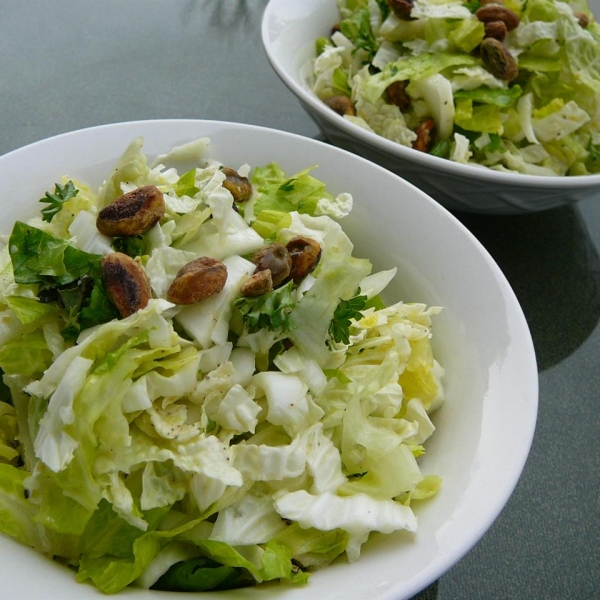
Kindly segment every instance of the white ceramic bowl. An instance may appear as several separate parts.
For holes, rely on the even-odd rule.
[[[290,175],[310,165],[319,164],[313,173],[326,182],[331,193],[352,192],[356,204],[353,213],[342,222],[355,245],[355,256],[370,257],[376,268],[399,268],[388,300],[419,301],[446,308],[435,320],[434,352],[446,370],[447,403],[433,415],[437,430],[427,443],[428,451],[421,461],[424,472],[438,474],[444,479],[440,495],[416,508],[420,528],[414,539],[404,534],[371,536],[358,562],[349,565],[344,559],[314,574],[306,587],[272,585],[228,592],[227,598],[376,600],[409,598],[442,575],[479,540],[504,507],[521,473],[532,441],[537,413],[538,381],[533,345],[523,313],[505,277],[481,244],[447,211],[409,183],[365,159],[326,144],[279,131],[232,123],[176,120],[123,123],[82,130],[45,140],[0,157],[0,175],[3,191],[0,232],[9,233],[15,220],[28,218],[40,209],[37,201],[63,173],[98,187],[130,140],[141,135],[145,140],[145,152],[151,157],[204,135],[211,137],[211,155],[229,164],[259,166],[277,160]],[[91,586],[76,583],[70,570],[0,535],[0,597],[81,600],[104,597]],[[170,594],[131,588],[119,594],[119,598],[174,598]],[[220,598],[219,594],[205,593],[203,599]]]
[[[367,158],[396,173],[414,184],[451,210],[493,214],[516,214],[538,211],[576,202],[592,197],[600,198],[600,174],[576,177],[555,177],[527,175],[494,171],[486,168],[456,163],[405,147],[355,125],[328,108],[312,91],[307,83],[305,66],[315,54],[315,40],[321,36],[329,36],[332,26],[340,20],[336,0],[304,0],[297,2],[286,0],[270,0],[263,15],[262,32],[263,44],[269,61],[281,79],[293,93],[330,142]]]

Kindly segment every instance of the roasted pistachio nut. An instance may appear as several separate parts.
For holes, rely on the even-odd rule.
[[[435,140],[435,123],[433,119],[429,118],[420,123],[416,130],[417,138],[413,143],[412,147],[417,150],[424,152],[429,152],[431,149]]]
[[[506,81],[512,81],[517,78],[519,72],[517,64],[514,58],[501,42],[491,37],[484,39],[480,46],[480,55],[484,64],[493,75],[499,79]]]
[[[324,100],[324,103],[328,106],[338,114],[342,116],[347,115],[355,116],[356,112],[355,107],[351,99],[345,96],[338,95],[336,96],[332,96]]]
[[[501,42],[505,39],[507,33],[507,29],[505,23],[501,21],[492,21],[485,24],[485,36],[486,38],[490,37],[496,39]]]
[[[292,259],[286,247],[279,243],[271,243],[259,249],[253,256],[251,260],[256,266],[255,273],[270,269],[273,287],[277,286],[281,283],[289,276],[292,266]]]
[[[139,235],[147,231],[152,227],[165,215],[165,205],[162,192],[156,186],[150,185],[138,188],[120,197],[100,211],[97,218],[97,227],[101,234],[112,237],[131,236]]]
[[[195,304],[220,292],[223,288],[227,280],[227,266],[218,260],[208,257],[201,257],[184,265],[178,272],[167,293],[167,299],[177,305],[184,305]]]
[[[252,196],[252,186],[248,178],[241,176],[236,170],[226,167],[221,170],[226,177],[222,185],[232,194],[235,202],[246,202],[250,200]]]
[[[399,19],[404,20],[412,20],[411,13],[414,4],[414,0],[388,0],[388,4],[393,12]]]
[[[475,12],[476,17],[482,22],[485,23],[500,21],[505,24],[507,31],[514,29],[519,25],[520,19],[518,15],[511,10],[499,4],[488,4],[481,7]]]
[[[319,262],[321,257],[321,247],[315,240],[301,236],[296,236],[289,241],[286,247],[291,257],[292,265],[290,276],[296,284],[303,279],[315,269]]]
[[[588,15],[582,12],[574,12],[574,16],[578,19],[579,23],[579,25],[583,28],[587,28],[589,24],[590,20]]]
[[[151,287],[147,276],[141,264],[127,255],[119,252],[114,252],[104,256],[101,262],[102,272],[108,296],[115,305],[122,317],[128,317],[146,306],[151,298]]]
[[[408,81],[396,81],[389,85],[384,92],[386,101],[397,106],[402,111],[407,110],[411,104],[411,98],[406,91]]]
[[[240,288],[240,293],[246,297],[256,297],[272,291],[273,287],[273,283],[270,269],[264,269],[266,270],[259,271],[253,274],[249,279],[244,282]]]

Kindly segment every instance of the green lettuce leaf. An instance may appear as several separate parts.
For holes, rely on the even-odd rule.
[[[256,231],[265,239],[274,239],[280,230],[287,227],[291,224],[291,218],[289,213],[283,211],[266,209],[259,212],[252,224],[252,228]]]
[[[43,303],[36,299],[20,296],[10,296],[5,299],[6,304],[11,308],[19,320],[24,325],[41,325],[42,323],[51,321],[56,319],[58,315],[58,306],[51,304]]]
[[[278,543],[288,547],[297,561],[306,567],[310,566],[321,567],[331,563],[337,557],[345,551],[348,540],[348,533],[339,529],[328,531],[323,531],[313,528],[302,528],[296,523],[291,523],[274,538]]]
[[[294,211],[307,214],[314,215],[319,200],[323,198],[334,199],[326,190],[325,183],[308,174],[314,167],[306,169],[290,177],[286,176],[283,170],[274,162],[264,167],[259,167],[254,170],[252,177],[252,183],[256,186],[258,195],[254,209],[255,214],[259,215],[264,210],[278,211],[288,213]]]
[[[9,250],[12,262],[15,282],[25,284],[38,284],[51,283],[60,285],[70,283],[90,273],[93,267],[100,262],[102,256],[89,254],[73,247],[67,241],[55,237],[41,230],[21,222],[17,222],[14,227],[9,240]]]
[[[183,535],[179,537],[194,544],[203,551],[206,556],[219,564],[235,568],[242,568],[251,573],[257,582],[279,579],[287,580],[296,583],[305,583],[310,575],[299,570],[292,562],[293,555],[289,547],[285,545],[272,540],[265,545],[261,561],[261,566],[257,567],[254,563],[243,557],[235,548],[224,542],[199,539]]]
[[[196,170],[195,168],[182,175],[174,186],[173,190],[179,198],[184,195],[191,197],[193,197],[199,192],[199,188],[196,185],[195,176],[196,178]]]
[[[170,540],[175,534],[168,532],[149,532],[137,538],[134,542],[131,556],[124,558],[107,554],[93,558],[87,555],[82,556],[79,563],[79,570],[76,576],[77,582],[84,582],[89,579],[101,591],[107,594],[115,594],[137,579],[158,553]]]
[[[0,463],[0,531],[24,544],[32,547],[43,553],[73,559],[77,557],[77,538],[63,533],[56,533],[41,526],[35,519],[36,507],[27,500],[25,482],[31,473],[23,469],[19,469],[11,465]]]
[[[40,374],[48,368],[52,362],[53,358],[53,354],[49,348],[42,330],[39,329],[23,335],[20,339],[5,343],[0,348],[0,367],[6,374],[13,375],[21,375],[29,378],[36,374]]]
[[[106,555],[111,555],[115,557],[126,558],[132,555],[134,542],[146,532],[128,523],[117,514],[110,503],[105,500],[101,500],[96,510],[88,522],[81,538],[79,549],[81,553],[91,559]],[[171,507],[164,507],[145,512],[144,515],[149,531],[155,530]]]
[[[459,90],[454,93],[455,99],[464,98],[483,104],[488,104],[504,108],[512,106],[524,92],[519,85],[514,85],[507,89],[502,88],[498,89],[493,89],[486,86],[481,86],[472,90]]]
[[[442,53],[433,54],[425,52],[417,55],[401,58],[397,61],[388,65],[379,73],[372,76],[364,85],[366,98],[373,104],[381,97],[388,86],[397,81],[413,80],[417,81],[441,72],[450,67],[476,65],[478,60],[471,55]]]
[[[65,339],[75,340],[81,330],[120,317],[117,309],[109,299],[101,275],[101,256],[81,251],[70,245],[68,241],[57,238],[41,230],[21,222],[17,222],[10,237],[9,246],[15,281],[24,284],[42,284],[39,296],[47,301],[58,300],[67,311],[68,318],[64,333]],[[34,304],[32,300],[12,298],[12,307],[21,321],[48,317],[57,313],[57,304]]]
[[[15,408],[10,404],[4,401],[0,401],[0,463],[5,462],[10,462],[19,457],[19,453],[15,448],[17,437],[17,418]]]
[[[227,590],[256,584],[256,580],[244,569],[223,565],[205,557],[200,557],[193,559],[179,562],[174,565],[153,585],[151,589],[170,591],[193,592]]]

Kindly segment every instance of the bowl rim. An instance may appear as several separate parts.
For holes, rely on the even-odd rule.
[[[418,592],[441,576],[467,554],[489,529],[507,504],[521,476],[529,455],[536,428],[539,386],[534,345],[525,316],[514,291],[497,263],[480,241],[449,211],[421,190],[400,176],[358,155],[338,147],[301,135],[277,129],[237,122],[195,119],[147,119],[143,120],[109,123],[77,129],[32,142],[0,156],[0,164],[19,159],[19,155],[30,151],[35,147],[41,149],[56,142],[89,133],[123,129],[121,136],[126,144],[125,132],[137,128],[142,130],[146,127],[164,127],[199,124],[228,128],[233,127],[272,134],[294,140],[298,143],[319,146],[329,153],[341,155],[348,160],[363,164],[368,169],[382,173],[413,189],[417,195],[452,226],[465,235],[482,257],[496,280],[501,286],[504,296],[514,309],[511,313],[522,350],[527,373],[533,375],[527,378],[523,386],[524,394],[530,401],[529,410],[533,412],[533,418],[528,423],[527,436],[521,440],[525,450],[512,465],[511,475],[493,504],[477,522],[477,527],[472,528],[467,535],[463,536],[450,553],[440,556],[406,582],[402,582],[402,590],[395,586],[379,599],[397,600],[399,591],[405,599]],[[147,136],[146,132],[138,135]],[[208,133],[208,138],[214,134]]]
[[[481,165],[460,163],[418,151],[394,142],[356,125],[329,109],[325,105],[312,91],[301,84],[293,73],[288,72],[275,49],[274,40],[270,34],[270,25],[273,21],[275,11],[290,5],[286,0],[269,0],[264,10],[261,25],[261,36],[265,53],[273,69],[298,100],[307,104],[323,118],[349,136],[355,138],[379,151],[383,151],[396,158],[405,160],[458,177],[471,177],[492,184],[516,185],[528,188],[544,188],[564,190],[587,188],[600,185],[600,173],[587,175],[561,176],[536,175],[494,170]]]

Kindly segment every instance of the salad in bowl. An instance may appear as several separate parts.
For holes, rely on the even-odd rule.
[[[131,142],[98,191],[66,175],[40,199],[40,213],[26,222],[17,220],[2,250],[0,366],[7,398],[1,402],[0,457],[0,531],[76,568],[78,581],[90,581],[105,593],[114,593],[132,583],[161,590],[196,591],[227,589],[273,580],[306,583],[311,570],[327,565],[342,553],[355,562],[370,532],[417,531],[412,504],[437,493],[441,480],[434,474],[423,474],[417,461],[435,428],[428,414],[443,404],[442,368],[431,351],[432,319],[441,309],[416,303],[384,303],[381,294],[397,270],[373,272],[369,259],[353,257],[353,245],[340,223],[353,207],[350,193],[331,195],[309,169],[288,175],[276,164],[231,167],[204,155],[211,140],[202,138],[172,149],[150,166],[140,137]],[[171,165],[174,159],[197,165],[182,173]]]
[[[486,214],[526,214],[597,198],[600,175],[598,168],[598,27],[591,12],[583,2],[566,3],[541,0],[520,4],[511,1],[500,7],[506,21],[519,24],[509,31],[505,23],[490,28],[507,28],[505,39],[485,42],[491,52],[499,52],[520,67],[516,79],[501,79],[484,65],[481,53],[486,27],[483,3],[428,0],[415,0],[409,20],[399,18],[387,1],[365,0],[343,3],[333,0],[306,0],[297,4],[282,0],[269,0],[262,19],[262,36],[265,52],[273,68],[329,142],[365,158],[404,178],[450,210]],[[531,46],[525,49],[521,31],[527,32]],[[589,6],[598,14],[598,0],[590,0]],[[547,139],[558,128],[557,139]],[[537,39],[536,35],[557,37]]]
[[[534,432],[537,407],[537,364],[525,317],[508,282],[482,245],[447,211],[415,187],[373,163],[324,143],[280,131],[236,123],[194,120],[160,120],[113,124],[71,132],[32,144],[0,157],[0,177],[4,186],[0,290],[0,390],[0,578],[9,596],[90,600],[112,592],[123,598],[173,598],[172,590],[202,591],[203,597],[262,598],[409,598],[437,579],[476,544],[506,504],[522,472]]]
[[[569,2],[554,0],[457,1],[411,0],[338,0],[339,18],[330,35],[316,39],[316,58],[308,65],[310,88],[327,106],[357,126],[397,144],[462,164],[471,164],[495,170],[542,176],[579,176],[600,173],[600,29],[584,0]]]

